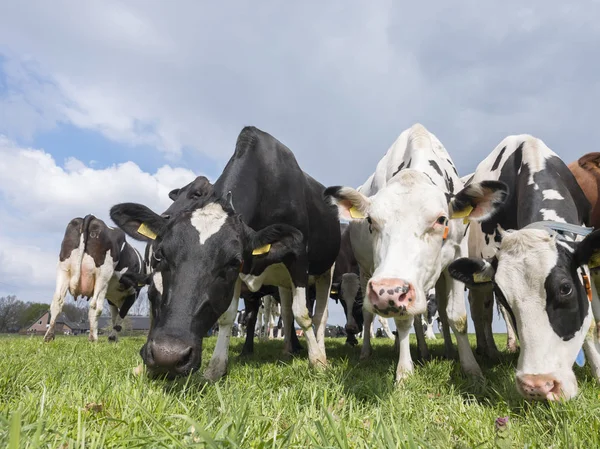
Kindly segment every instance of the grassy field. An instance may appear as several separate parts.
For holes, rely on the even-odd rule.
[[[43,344],[41,337],[0,337],[0,446],[11,448],[185,447],[218,448],[385,448],[410,447],[459,448],[486,447],[600,448],[600,389],[595,383],[588,368],[576,370],[581,389],[581,395],[571,402],[560,404],[526,403],[515,393],[513,369],[517,358],[508,354],[497,366],[483,365],[487,381],[471,381],[461,374],[458,363],[436,358],[422,365],[418,364],[414,375],[398,389],[392,384],[396,358],[390,340],[376,340],[373,359],[358,363],[358,348],[346,348],[340,338],[326,341],[330,367],[322,372],[308,370],[306,355],[286,360],[281,360],[282,341],[258,342],[253,360],[242,360],[237,357],[242,345],[242,339],[232,339],[229,376],[215,384],[205,384],[198,374],[175,382],[150,380],[131,375],[132,368],[140,362],[138,352],[145,339],[138,337],[123,338],[118,344],[109,344],[104,336],[96,346],[79,337],[60,337],[52,344]],[[502,439],[495,440],[495,418],[509,416],[509,426]],[[216,339],[212,338],[205,341],[203,365],[207,363]],[[434,356],[442,356],[442,343],[430,345]],[[504,336],[498,336],[499,348],[504,346]]]

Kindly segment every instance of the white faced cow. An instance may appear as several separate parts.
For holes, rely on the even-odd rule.
[[[577,394],[577,384],[572,367],[585,339],[584,349],[596,377],[600,379],[600,347],[596,334],[588,332],[592,318],[590,301],[598,308],[598,299],[595,286],[589,284],[587,265],[600,247],[600,230],[583,237],[586,232],[582,227],[589,214],[589,205],[575,179],[564,163],[541,140],[528,135],[507,136],[477,168],[472,182],[488,179],[501,180],[509,186],[510,195],[500,212],[491,218],[471,225],[469,240],[469,253],[472,257],[455,261],[449,269],[452,276],[466,283],[471,289],[472,300],[483,300],[494,291],[496,298],[508,311],[517,332],[521,346],[516,374],[517,389],[525,398],[555,400],[560,398],[569,399]]]
[[[56,287],[51,306],[51,320],[45,336],[45,342],[54,339],[55,322],[62,310],[67,291],[75,298],[82,296],[91,299],[89,307],[90,341],[97,341],[98,319],[102,311],[104,299],[108,299],[112,318],[112,327],[108,341],[116,341],[118,333],[121,329],[121,322],[139,294],[140,287],[122,285],[119,281],[124,272],[144,274],[143,260],[137,250],[127,243],[123,231],[109,227],[101,220],[91,215],[82,217],[72,219],[67,226],[61,246],[57,271]]]
[[[467,321],[463,285],[447,275],[446,267],[464,253],[461,244],[465,231],[463,220],[482,220],[491,216],[506,197],[506,186],[497,181],[474,183],[461,191],[462,183],[447,152],[438,139],[421,125],[417,124],[402,133],[377,166],[375,173],[357,190],[347,187],[330,187],[325,192],[338,206],[340,215],[350,221],[352,247],[360,266],[362,287],[365,294],[365,327],[362,357],[370,356],[371,350],[369,330],[374,313],[384,317],[394,317],[397,326],[400,350],[396,381],[414,370],[409,346],[409,331],[415,316],[426,312],[426,293],[435,286],[441,314],[447,313],[449,322],[456,336],[461,364],[466,373],[481,376],[481,371],[473,355],[467,336]]]
[[[207,182],[184,209],[168,218],[159,215],[142,205],[127,203],[114,206],[111,210],[111,219],[134,239],[153,241],[153,270],[149,295],[153,305],[154,321],[141,355],[150,372],[173,376],[186,375],[201,365],[202,340],[208,330],[219,320],[219,332],[217,344],[205,376],[210,379],[217,379],[226,373],[229,341],[243,281],[251,291],[258,291],[263,284],[280,286],[281,306],[288,345],[293,328],[292,312],[307,339],[309,361],[314,367],[326,364],[324,334],[327,317],[327,299],[331,283],[332,266],[339,251],[340,239],[339,221],[335,209],[324,202],[323,195],[324,187],[300,169],[292,152],[272,136],[253,127],[245,127],[239,135],[234,153],[214,185]],[[311,321],[306,306],[306,287],[314,281],[317,291],[316,313]]]

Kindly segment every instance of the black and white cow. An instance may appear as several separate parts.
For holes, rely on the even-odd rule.
[[[324,334],[327,315],[327,299],[331,283],[332,267],[339,250],[340,240],[339,221],[335,210],[323,200],[324,187],[300,169],[292,152],[272,136],[253,127],[245,127],[239,135],[234,153],[215,185],[207,183],[198,193],[190,206],[168,218],[164,218],[142,205],[129,203],[116,205],[111,210],[111,218],[128,234],[134,238],[147,241],[154,239],[152,260],[155,272],[151,281],[161,293],[159,304],[151,287],[148,294],[153,302],[154,323],[141,353],[144,362],[151,372],[184,375],[200,367],[202,339],[215,322],[219,319],[219,333],[216,348],[205,375],[209,379],[219,378],[226,372],[228,357],[228,342],[238,303],[242,281],[254,292],[264,284],[281,286],[282,315],[287,335],[286,350],[291,351],[289,333],[293,331],[292,312],[307,339],[309,363],[314,366],[326,365]],[[317,305],[315,315],[311,321],[306,306],[306,289],[311,281],[317,285]],[[315,321],[316,335],[311,324]]]
[[[98,318],[102,312],[104,299],[108,299],[112,320],[112,329],[109,336],[109,341],[116,341],[118,333],[121,329],[121,323],[138,296],[140,290],[140,286],[124,286],[119,281],[123,273],[130,272],[143,275],[144,267],[141,256],[137,250],[128,243],[122,230],[109,227],[101,220],[92,215],[87,215],[83,218],[79,217],[72,219],[67,226],[61,246],[57,271],[56,288],[51,305],[51,317],[49,326],[45,335],[45,342],[54,339],[56,319],[62,311],[67,290],[75,299],[79,296],[86,297],[90,302],[89,307],[90,341],[97,341],[98,327]]]
[[[582,227],[591,209],[575,179],[565,164],[540,139],[527,135],[516,135],[505,138],[477,168],[472,182],[488,179],[500,180],[509,186],[510,195],[500,212],[480,223],[471,224],[469,239],[469,258],[458,259],[450,267],[450,274],[470,286],[473,301],[483,301],[494,292],[497,300],[507,309],[517,332],[521,346],[516,373],[517,390],[526,398],[555,400],[559,398],[569,399],[576,395],[578,387],[572,367],[585,339],[584,349],[596,377],[600,379],[600,347],[597,336],[587,332],[593,319],[590,304],[600,311],[595,285],[589,286],[587,263],[600,247],[600,231],[593,232],[584,238],[576,235],[584,232]],[[573,232],[560,234],[550,228],[566,224]]]
[[[402,133],[378,164],[376,170],[358,190],[348,187],[330,187],[325,192],[338,206],[341,217],[350,220],[350,233],[353,250],[360,266],[361,284],[365,293],[365,330],[361,357],[368,357],[372,351],[369,331],[374,313],[384,317],[394,317],[398,331],[400,351],[396,375],[397,382],[413,370],[409,344],[409,332],[415,316],[426,312],[426,293],[435,286],[440,312],[448,315],[448,321],[456,336],[462,369],[470,374],[481,376],[481,370],[474,357],[467,336],[467,320],[463,285],[449,277],[446,268],[451,262],[466,253],[466,248],[461,247],[465,229],[464,220],[482,220],[492,215],[506,197],[506,185],[495,181],[474,183],[461,191],[462,184],[450,157],[438,139],[421,125],[416,124]]]

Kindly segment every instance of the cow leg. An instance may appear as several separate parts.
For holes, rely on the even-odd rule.
[[[346,324],[345,329],[348,334],[356,334],[359,332],[358,325],[355,320],[353,314],[354,303],[360,286],[358,277],[353,273],[345,273],[342,277],[340,285],[340,300],[343,301],[346,306]]]
[[[111,319],[112,325],[109,335],[108,340],[113,342],[117,342],[117,327],[119,332],[121,329],[121,323],[122,321],[117,307],[112,302],[108,301],[111,315]]]
[[[228,351],[233,325],[237,312],[241,287],[241,280],[238,279],[234,288],[234,294],[231,303],[225,313],[218,319],[219,329],[216,346],[208,366],[203,376],[210,381],[215,381],[224,376],[227,372],[228,358]]]
[[[294,286],[292,290],[292,309],[295,320],[302,329],[307,342],[309,362],[312,367],[322,367],[326,366],[326,355],[321,349],[314,332],[312,325],[312,321],[309,315],[307,306],[306,305],[306,288]]]
[[[94,293],[89,305],[88,317],[90,326],[89,341],[92,342],[96,342],[98,338],[98,319],[102,313],[104,300],[107,292],[108,284],[97,278],[94,289]]]
[[[436,284],[435,291],[436,299],[438,306],[438,312],[440,316],[440,320],[442,325],[442,332],[444,339],[444,345],[445,349],[444,354],[447,359],[456,359],[456,352],[451,338],[448,314],[446,307],[448,303],[446,281],[444,276],[442,273]],[[443,303],[444,307],[441,307]]]
[[[425,340],[425,336],[422,321],[422,315],[415,315],[413,319],[418,348],[420,353],[421,359],[425,360],[429,359],[429,353],[427,345]],[[400,338],[400,333],[398,330],[398,338]]]
[[[335,262],[329,270],[315,279],[316,303],[314,315],[312,320],[316,329],[316,339],[321,353],[325,356],[326,352],[325,347],[325,332],[328,316],[328,302]]]
[[[486,355],[490,360],[497,361],[500,359],[500,353],[497,347],[494,339],[492,327],[494,307],[494,295],[492,290],[485,296],[484,305],[484,334],[486,346]]]
[[[390,339],[395,339],[395,337],[391,330],[389,326],[388,319],[380,316],[378,314],[378,319],[382,327],[384,335],[385,335]]]
[[[374,317],[373,314],[363,309],[364,326],[363,324],[363,343],[361,351],[360,358],[362,360],[369,358],[372,354],[373,351],[371,343],[372,334],[371,329]]]
[[[281,309],[281,314],[283,331],[284,341],[284,355],[288,355],[293,353],[292,336],[295,332],[293,319],[292,304],[292,293],[290,289],[280,287],[279,289]]]
[[[433,324],[436,319],[437,313],[436,311],[436,315],[430,318],[430,321],[426,322],[427,326],[426,330],[425,331],[425,336],[426,340],[437,340],[437,338],[434,332],[433,328]]]
[[[444,293],[439,296],[442,301],[437,301],[440,306],[439,310],[446,310],[449,324],[455,335],[457,342],[460,363],[463,370],[466,374],[478,377],[483,377],[482,371],[474,357],[468,338],[468,325],[464,294],[464,285],[451,277],[447,270],[444,270],[436,288],[436,298],[437,294],[438,286],[442,288]]]
[[[507,343],[506,348],[509,353],[516,353],[518,350],[518,346],[515,329],[514,328],[509,314],[505,308],[500,304],[498,304],[501,313],[506,324],[507,332]]]
[[[484,332],[485,323],[483,302],[484,304],[484,293],[480,291],[474,291],[469,289],[468,296],[471,312],[471,316],[474,323],[476,338],[476,353],[479,355],[485,355],[486,351],[485,330]]]
[[[413,363],[410,352],[410,340],[409,335],[411,326],[414,322],[414,319],[395,319],[397,330],[397,336],[399,348],[399,359],[397,367],[395,380],[397,383],[401,381],[413,372]]]
[[[245,342],[241,352],[242,356],[253,354],[255,331],[256,324],[258,311],[260,304],[260,300],[256,300],[255,298],[250,298],[252,299],[245,300],[245,306],[247,319],[247,323],[246,328],[247,328]]]
[[[55,338],[55,323],[63,308],[66,294],[69,284],[69,271],[59,266],[57,270],[57,277],[55,290],[50,309],[51,316],[50,323],[44,338],[47,343]]]

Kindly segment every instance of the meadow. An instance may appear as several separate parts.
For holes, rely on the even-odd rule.
[[[327,339],[329,366],[325,371],[309,370],[306,354],[291,358],[281,357],[282,341],[256,342],[254,358],[238,358],[243,339],[232,338],[229,374],[216,384],[207,383],[197,374],[172,382],[133,376],[132,370],[140,361],[138,353],[144,337],[125,337],[115,344],[109,344],[104,335],[98,344],[90,344],[85,337],[59,337],[51,344],[42,344],[42,337],[0,337],[0,447],[16,448],[266,448],[487,448],[494,447],[561,448],[600,447],[600,390],[588,368],[575,368],[580,384],[580,396],[567,403],[527,403],[516,392],[514,386],[515,355],[503,354],[500,364],[481,363],[487,380],[477,381],[465,378],[456,362],[442,359],[443,347],[441,338],[430,344],[433,360],[416,364],[415,373],[398,388],[393,383],[396,357],[391,340],[375,339],[374,355],[369,361],[358,362],[359,348],[344,347],[343,339]],[[205,339],[202,368],[207,364],[217,338]],[[495,419],[508,416],[508,427],[497,436]],[[504,348],[505,336],[498,335],[498,346]],[[417,355],[413,339],[413,357]]]

